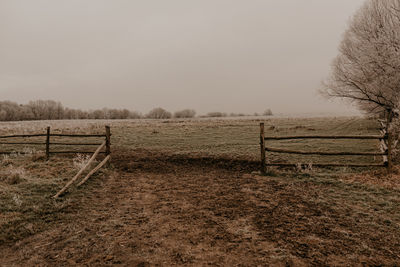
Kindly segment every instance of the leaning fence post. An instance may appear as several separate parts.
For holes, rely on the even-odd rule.
[[[46,160],[49,160],[50,154],[50,127],[47,127],[46,142]]]
[[[264,174],[265,174],[266,168],[266,158],[265,141],[264,124],[265,123],[260,123],[260,143],[261,161],[261,173]]]
[[[110,139],[111,135],[110,130],[110,126],[105,126],[106,134],[106,156],[110,155],[111,153],[111,147],[110,149],[111,144]]]

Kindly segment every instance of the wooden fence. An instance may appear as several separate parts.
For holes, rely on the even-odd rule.
[[[98,143],[90,142],[83,143],[73,142],[51,142],[51,137],[70,138],[104,138],[105,144],[105,151],[101,152],[107,155],[107,156],[111,154],[111,141],[110,143],[111,134],[110,127],[105,125],[105,134],[52,134],[50,128],[51,127],[47,127],[46,133],[40,134],[13,135],[0,136],[0,145],[45,145],[45,151],[46,157],[48,160],[51,154],[72,154],[76,153],[89,154],[93,154],[95,151],[81,151],[69,150],[53,151],[50,149],[51,145],[62,146],[72,146],[76,147],[85,146],[83,147],[92,146],[98,146],[102,145],[102,142]],[[25,140],[28,138],[34,138],[36,137],[45,137],[45,140],[42,142],[5,142],[1,140],[14,139],[21,139]],[[10,151],[0,151],[0,154],[12,154],[14,153],[25,154],[28,152]]]
[[[287,167],[296,165],[296,163],[268,163],[266,152],[283,153],[289,154],[308,155],[331,156],[383,156],[383,164],[352,164],[330,163],[313,163],[313,166],[320,167],[337,167],[341,166],[354,167],[386,167],[390,170],[392,167],[392,161],[391,157],[392,153],[391,138],[390,134],[386,130],[384,135],[377,135],[335,136],[306,135],[300,136],[265,137],[264,123],[260,123],[260,138],[261,160],[261,172],[264,173],[267,166],[280,166]],[[294,140],[296,139],[328,139],[335,140],[344,139],[367,140],[380,140],[381,144],[381,151],[377,152],[332,152],[310,151],[300,151],[270,147],[266,146],[266,140]]]

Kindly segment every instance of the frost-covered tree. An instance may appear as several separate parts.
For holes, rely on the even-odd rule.
[[[59,102],[51,100],[34,100],[36,101],[31,101],[27,104],[20,104],[9,101],[0,101],[0,121],[10,121],[33,120],[50,120],[73,119],[138,119],[142,118],[141,112],[131,111],[127,109],[112,109],[104,108],[100,110],[88,111],[77,109],[66,108]],[[171,114],[167,112],[167,116],[171,116]]]
[[[185,110],[177,111],[174,113],[174,118],[191,118],[195,117],[196,113],[196,111],[192,109],[183,109]]]
[[[268,109],[264,111],[263,115],[266,116],[272,116],[273,114],[271,109]]]
[[[150,112],[146,114],[146,118],[153,119],[170,119],[172,116],[173,115],[169,112],[162,108],[155,108],[150,111]]]
[[[357,105],[359,109],[369,114],[381,114],[387,111],[391,111],[399,108],[400,100],[400,0],[367,0],[351,20],[339,48],[339,53],[332,64],[332,72],[330,77],[326,81],[323,93],[330,97],[337,97],[347,99]]]

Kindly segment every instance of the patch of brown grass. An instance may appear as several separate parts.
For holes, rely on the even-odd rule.
[[[394,266],[400,259],[398,254],[400,237],[396,234],[400,221],[398,190],[383,189],[377,186],[364,186],[354,182],[342,182],[326,173],[285,173],[277,171],[274,177],[248,174],[243,161],[230,161],[226,159],[164,154],[158,151],[139,150],[134,152],[124,151],[113,155],[115,174],[104,179],[97,179],[101,184],[86,184],[83,194],[71,194],[66,198],[77,201],[61,211],[66,216],[57,218],[60,212],[48,209],[51,226],[46,231],[37,232],[38,223],[25,223],[24,230],[38,233],[29,239],[18,236],[20,241],[5,249],[0,259],[11,265],[97,265],[118,264],[130,266],[176,265],[249,266],[320,266],[331,265],[335,266],[382,265]],[[33,217],[38,221],[42,217]],[[62,204],[62,200],[54,203]]]
[[[13,242],[42,231],[52,226],[63,214],[64,210],[70,208],[70,204],[69,197],[73,197],[81,194],[84,190],[72,186],[68,191],[66,196],[55,201],[51,197],[67,183],[77,172],[73,157],[60,157],[54,156],[47,162],[42,154],[32,154],[32,155],[5,157],[0,161],[0,244]],[[92,182],[98,176],[107,175],[107,170],[105,169],[92,176]]]
[[[22,167],[17,167],[13,165],[11,160],[8,158],[4,165],[6,166],[0,170],[0,182],[3,182],[9,185],[15,185],[21,183],[25,178],[26,180],[26,170]]]
[[[400,166],[395,166],[391,174],[386,169],[357,173],[342,175],[340,178],[341,181],[349,183],[353,183],[356,182],[372,186],[376,186],[391,189],[400,189]]]
[[[10,173],[5,180],[7,184],[13,185],[18,184],[22,181],[22,175],[20,173],[16,172],[12,173]]]

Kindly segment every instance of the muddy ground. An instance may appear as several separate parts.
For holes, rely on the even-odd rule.
[[[294,173],[290,174],[273,173],[265,177],[250,173],[257,169],[257,163],[238,160],[170,155],[143,150],[130,151],[120,151],[113,156],[114,174],[107,177],[97,176],[81,189],[83,194],[75,195],[70,205],[61,211],[62,215],[47,229],[16,241],[5,243],[0,246],[0,266],[104,266],[108,265],[133,266],[209,265],[214,266],[309,266],[400,265],[400,190],[383,188],[317,174]],[[63,198],[72,198],[67,193]]]

